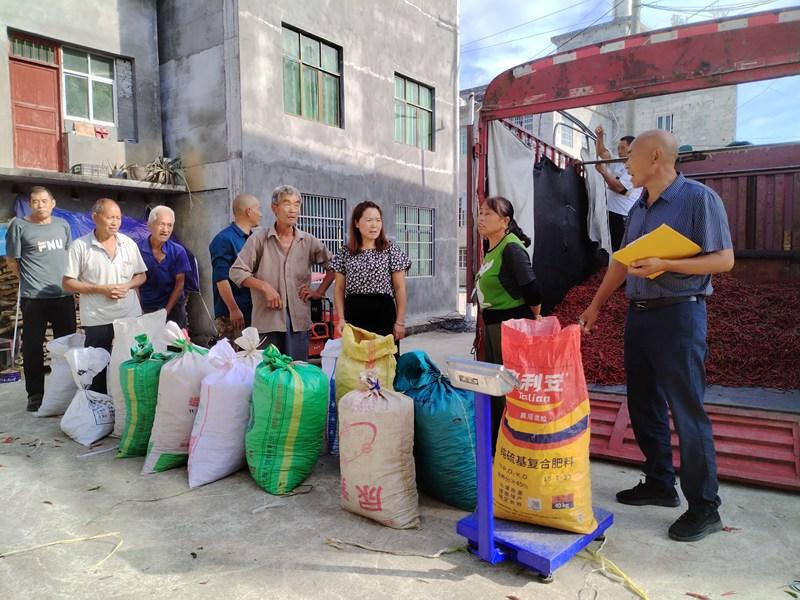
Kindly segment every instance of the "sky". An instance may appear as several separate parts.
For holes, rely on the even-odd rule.
[[[460,88],[464,89],[489,83],[496,75],[518,64],[553,53],[556,47],[549,41],[551,37],[611,20],[613,0],[494,0],[491,4],[483,0],[461,0],[460,33],[461,41]],[[795,141],[800,141],[800,113],[797,100],[800,96],[800,75],[785,78],[738,85],[736,139],[762,144]],[[690,23],[726,16],[730,16],[798,5],[800,0],[720,0],[714,3],[707,0],[642,0],[641,20],[650,29],[670,27],[674,17],[685,19]]]

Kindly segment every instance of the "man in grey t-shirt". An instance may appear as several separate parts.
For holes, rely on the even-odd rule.
[[[66,221],[52,215],[56,202],[49,190],[41,186],[34,186],[29,197],[31,213],[28,217],[14,219],[9,226],[6,239],[7,255],[6,260],[10,270],[20,277],[20,305],[23,319],[22,344],[26,389],[28,400],[27,411],[36,411],[40,406],[44,390],[44,379],[43,348],[47,326],[51,324],[55,338],[74,333],[76,329],[76,323],[74,299],[71,293],[64,291],[61,284],[65,269],[67,248],[71,240],[70,227]]]

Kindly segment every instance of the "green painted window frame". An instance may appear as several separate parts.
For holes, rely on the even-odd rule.
[[[285,113],[331,126],[340,128],[344,127],[343,111],[342,58],[342,49],[323,39],[282,23],[283,95],[284,109]]]
[[[430,151],[435,151],[435,132],[434,128],[435,96],[435,89],[398,73],[394,73],[394,142],[414,146]]]

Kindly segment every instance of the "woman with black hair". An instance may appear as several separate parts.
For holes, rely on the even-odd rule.
[[[406,289],[405,284],[406,271],[410,268],[411,261],[398,246],[386,238],[383,226],[381,208],[371,201],[363,201],[354,208],[351,218],[348,242],[331,261],[331,267],[336,273],[334,299],[337,312],[340,318],[338,325],[340,334],[346,322],[352,325],[380,335],[392,334],[397,342],[405,336]]]
[[[526,249],[532,242],[516,223],[512,203],[504,197],[495,196],[487,199],[480,206],[477,222],[478,231],[485,241],[483,263],[476,276],[475,290],[482,315],[484,327],[482,346],[484,361],[497,364],[503,364],[501,340],[502,322],[511,319],[540,319],[542,294]],[[505,397],[495,397],[492,404],[493,444],[494,449],[505,403]]]

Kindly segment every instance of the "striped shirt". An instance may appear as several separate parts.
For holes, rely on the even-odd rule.
[[[706,254],[733,247],[725,208],[719,196],[707,186],[678,174],[676,178],[648,208],[646,190],[630,211],[623,240],[623,246],[654,230],[662,224],[666,224],[699,245]],[[696,295],[709,296],[712,292],[711,275],[689,275],[666,272],[654,279],[628,275],[626,279],[626,295],[633,300]]]

